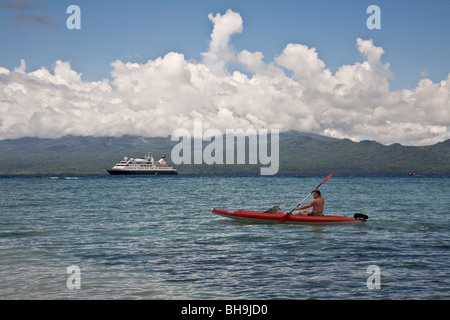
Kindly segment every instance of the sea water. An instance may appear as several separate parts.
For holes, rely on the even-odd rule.
[[[326,201],[325,214],[352,216],[357,212],[367,214],[370,219],[364,224],[315,226],[242,223],[212,214],[210,208],[264,210],[276,205],[287,211],[291,209],[322,181],[326,175],[238,176],[192,175],[140,177],[115,177],[107,175],[83,176],[0,176],[0,299],[332,299],[450,299],[449,233],[450,229],[450,176],[335,175],[320,188]],[[78,274],[72,274],[73,266],[80,268]],[[78,287],[72,287],[74,275]]]

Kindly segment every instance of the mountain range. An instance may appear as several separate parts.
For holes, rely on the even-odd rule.
[[[394,144],[387,146],[374,141],[354,142],[348,139],[336,139],[309,133],[292,131],[279,134],[279,174],[293,173],[298,174],[332,173],[340,174],[376,174],[395,173],[406,174],[412,172],[424,174],[450,174],[450,140],[427,146],[405,146]],[[92,137],[66,136],[58,139],[24,138],[0,141],[0,175],[29,174],[107,174],[105,169],[113,166],[125,156],[137,158],[142,157],[149,151],[157,160],[165,154],[170,163],[172,150],[179,142],[171,141],[170,137],[162,138],[149,138],[134,136],[110,137]],[[190,164],[181,164],[176,166],[180,174],[239,174],[260,172],[261,164],[226,164],[222,165]],[[203,141],[203,147],[209,143]]]

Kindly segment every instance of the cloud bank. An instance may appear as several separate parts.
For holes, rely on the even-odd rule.
[[[450,76],[437,84],[424,77],[415,88],[391,91],[387,80],[393,76],[389,64],[382,61],[384,50],[374,44],[372,40],[356,39],[356,49],[363,58],[351,65],[343,65],[333,74],[319,57],[317,50],[301,44],[289,43],[272,62],[265,62],[262,52],[238,51],[231,46],[232,36],[244,31],[242,17],[229,9],[225,14],[208,15],[213,25],[208,52],[202,54],[202,61],[188,61],[182,53],[172,52],[143,64],[118,61],[112,62],[111,78],[95,82],[83,81],[82,74],[72,69],[69,62],[56,61],[51,71],[44,67],[27,73],[25,60],[14,71],[0,67],[0,139],[11,139],[25,136],[55,138],[66,135],[103,136],[139,135],[148,137],[168,136],[177,128],[193,129],[194,120],[202,120],[204,128],[216,128],[222,131],[240,128],[294,130],[309,132],[340,138],[349,138],[356,141],[368,139],[387,144],[397,142],[408,145],[423,145],[436,143],[450,138]]]

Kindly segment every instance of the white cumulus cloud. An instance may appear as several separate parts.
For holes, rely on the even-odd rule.
[[[208,52],[203,53],[202,61],[187,60],[181,52],[171,52],[142,64],[118,61],[112,62],[111,79],[92,82],[84,81],[81,73],[73,70],[69,62],[56,61],[51,69],[43,68],[29,72],[24,61],[12,71],[0,66],[0,139],[17,138],[26,136],[56,138],[66,135],[118,136],[126,134],[150,137],[170,135],[175,129],[184,128],[192,131],[194,120],[202,120],[204,129],[215,128],[221,130],[259,128],[306,131],[341,138],[347,137],[355,140],[372,139],[387,144],[397,142],[410,145],[432,144],[450,138],[450,76],[437,84],[424,77],[415,87],[396,91],[390,90],[388,79],[393,76],[389,64],[382,61],[384,49],[375,45],[372,40],[356,39],[355,48],[363,58],[351,65],[343,65],[333,73],[329,70],[316,49],[301,44],[289,43],[273,61],[265,62],[263,52],[237,51],[231,44],[232,36],[243,32],[243,21],[239,13],[229,10],[222,14],[208,15],[213,27]],[[232,66],[239,66],[239,70],[233,70]]]

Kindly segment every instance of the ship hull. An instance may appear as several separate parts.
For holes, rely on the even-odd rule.
[[[177,171],[173,170],[131,170],[111,169],[107,169],[108,173],[111,175],[178,175]]]

